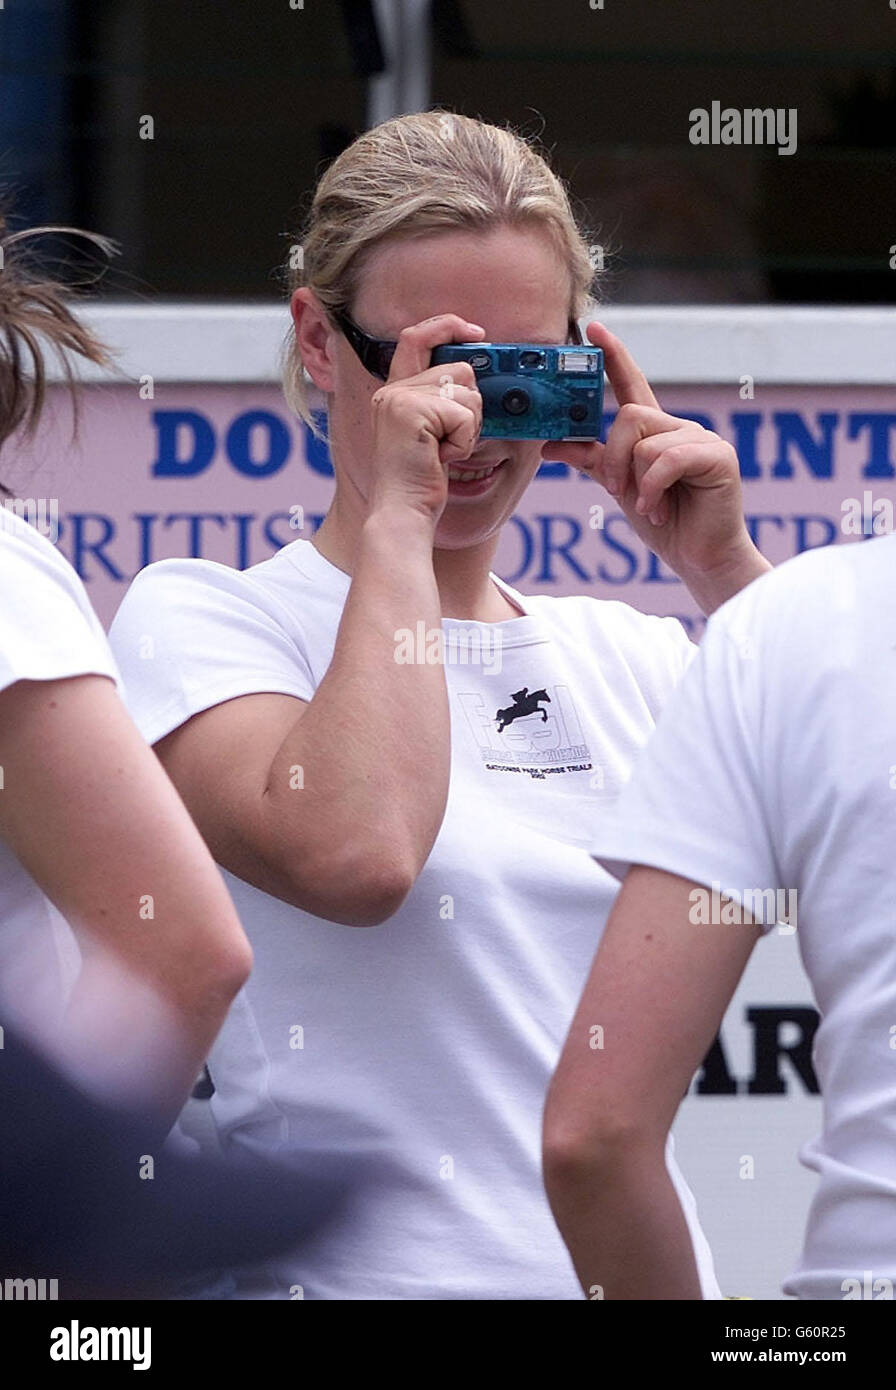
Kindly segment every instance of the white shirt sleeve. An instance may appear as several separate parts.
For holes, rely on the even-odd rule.
[[[743,895],[784,888],[767,820],[758,754],[762,721],[762,629],[752,594],[746,608],[734,598],[711,617],[703,641],[685,674],[664,705],[654,731],[634,763],[633,775],[595,834],[592,853],[613,876],[623,879],[632,863],[639,863],[674,873],[734,899],[749,911],[758,900]],[[760,924],[769,930],[776,921],[766,916]]]
[[[50,542],[27,523],[4,515],[0,524],[0,642],[0,690],[20,680],[51,680],[96,673],[110,678],[118,684],[118,672],[104,632],[77,574]]]
[[[659,620],[664,626],[664,631],[671,640],[678,670],[678,680],[682,677],[689,668],[700,649],[699,645],[692,640],[679,620],[675,618],[664,618]]]
[[[282,693],[310,701],[316,687],[306,656],[277,613],[277,603],[244,573],[210,561],[171,560],[155,563],[137,574],[110,628],[110,641],[123,676],[129,710],[146,740],[152,744],[195,714],[230,699],[253,693]]]

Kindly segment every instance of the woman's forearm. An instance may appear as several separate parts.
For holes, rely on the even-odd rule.
[[[234,954],[230,960],[210,941],[192,962],[183,961],[177,989],[168,980],[163,983],[149,973],[140,977],[108,950],[88,947],[80,974],[72,990],[62,1022],[52,1030],[52,1053],[68,1075],[108,1102],[136,1110],[155,1124],[160,1134],[170,1128],[188,1098],[235,996],[249,974],[249,961]],[[39,1040],[46,1046],[46,1034]]]
[[[682,1209],[666,1166],[662,1144],[640,1142],[598,1158],[585,1152],[545,1153],[545,1185],[554,1215],[587,1299],[692,1300],[702,1296],[691,1239]]]
[[[678,574],[705,615],[709,615],[755,579],[773,568],[770,563],[750,541],[711,571],[698,573],[683,571]]]
[[[441,824],[447,798],[450,763],[450,719],[444,671],[439,653],[442,636],[440,601],[432,564],[433,527],[414,510],[392,504],[372,513],[363,526],[351,584],[336,639],[332,661],[316,693],[273,757],[267,783],[268,815],[282,826],[292,820],[301,832],[301,862],[309,866],[309,877],[342,891],[351,879],[364,880],[374,871],[383,874],[382,893],[388,900],[392,884],[398,900],[410,889],[430,851]],[[303,792],[299,799],[291,788],[290,769],[298,765],[303,769]],[[312,908],[326,917],[326,903]]]

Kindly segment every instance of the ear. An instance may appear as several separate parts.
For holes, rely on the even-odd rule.
[[[297,344],[303,365],[317,387],[327,394],[335,388],[332,346],[335,334],[323,308],[311,289],[301,286],[293,293],[290,303],[290,310],[294,325]]]

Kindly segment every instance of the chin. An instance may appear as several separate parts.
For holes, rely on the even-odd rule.
[[[434,548],[445,550],[459,550],[481,546],[496,539],[512,513],[502,508],[501,513],[483,514],[477,516],[471,515],[471,509],[465,506],[449,511],[450,503],[438,522],[434,537]]]
[[[434,539],[433,546],[434,550],[457,551],[474,548],[484,544],[493,538],[496,533],[495,529],[478,533],[452,534],[437,530]]]

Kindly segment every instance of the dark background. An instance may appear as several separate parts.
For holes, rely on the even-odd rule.
[[[604,296],[618,303],[893,303],[896,274],[888,265],[896,234],[896,13],[887,0],[662,0],[606,0],[602,11],[581,0],[431,0],[432,74],[429,103],[517,126],[542,138],[571,187],[590,234],[613,252]],[[0,183],[16,195],[15,225],[51,220],[88,227],[118,239],[124,251],[102,285],[113,296],[266,299],[281,295],[278,271],[322,167],[368,123],[368,74],[378,66],[374,11],[367,0],[306,0],[300,10],[285,0],[8,0],[0,13]],[[798,151],[787,158],[773,148],[693,147],[688,140],[690,109],[722,106],[798,108]],[[154,139],[139,138],[140,117],[153,116]]]

